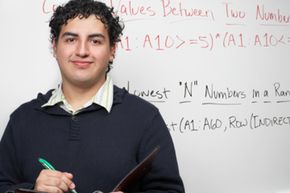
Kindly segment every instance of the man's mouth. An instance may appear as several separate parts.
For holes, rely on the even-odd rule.
[[[90,61],[77,60],[73,60],[72,63],[78,67],[81,68],[85,68],[89,67],[92,62]]]

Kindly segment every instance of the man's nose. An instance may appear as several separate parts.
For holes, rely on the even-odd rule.
[[[85,41],[80,41],[77,47],[76,54],[77,56],[82,57],[87,57],[89,54],[89,50],[88,43]]]

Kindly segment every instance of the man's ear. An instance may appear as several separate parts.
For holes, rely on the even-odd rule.
[[[52,43],[52,46],[53,56],[56,57],[56,43],[57,45],[55,38]]]
[[[111,45],[111,52],[110,61],[112,62],[114,60],[117,47],[117,46],[116,42],[112,47]]]

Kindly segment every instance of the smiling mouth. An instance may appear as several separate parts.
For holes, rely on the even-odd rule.
[[[76,60],[71,62],[76,66],[80,68],[85,68],[89,67],[92,62],[90,61],[84,61]]]

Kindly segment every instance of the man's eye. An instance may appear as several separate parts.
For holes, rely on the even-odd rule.
[[[103,43],[101,41],[97,39],[94,39],[90,41],[92,42],[92,43],[96,45]]]
[[[75,40],[75,38],[68,38],[64,41],[68,43],[73,43]]]

